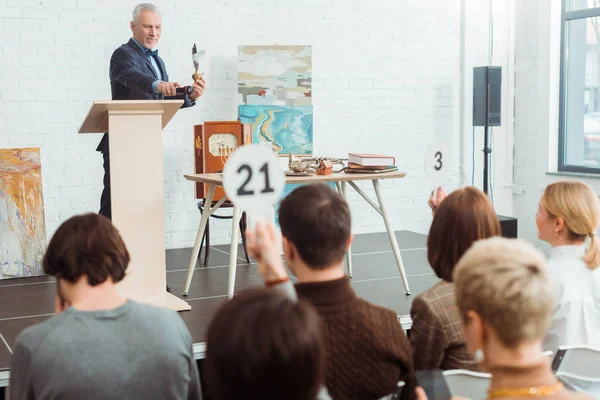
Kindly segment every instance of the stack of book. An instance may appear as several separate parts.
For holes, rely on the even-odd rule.
[[[377,154],[353,153],[348,153],[348,165],[345,169],[345,173],[382,173],[396,171],[399,169],[395,164],[395,157]]]

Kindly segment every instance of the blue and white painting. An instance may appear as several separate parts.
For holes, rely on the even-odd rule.
[[[298,106],[294,107],[275,105],[251,105],[243,104],[239,106],[239,118],[243,124],[251,124],[252,128],[252,143],[266,143],[270,144],[276,153],[285,154],[293,154],[312,155],[313,151],[313,111],[312,106]]]

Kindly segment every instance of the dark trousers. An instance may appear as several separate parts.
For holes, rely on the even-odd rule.
[[[104,188],[101,195],[100,203],[100,207],[99,214],[103,215],[110,219],[111,219],[111,202],[110,179],[110,166],[109,153],[107,148],[106,152],[102,152],[104,163],[103,161],[104,173],[104,178],[103,180]]]

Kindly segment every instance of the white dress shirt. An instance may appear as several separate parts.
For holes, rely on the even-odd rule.
[[[600,267],[591,271],[585,264],[583,259],[586,249],[585,245],[571,245],[553,247],[550,257],[549,268],[556,293],[556,301],[551,324],[544,341],[544,350],[556,351],[559,346],[572,345],[586,345],[600,349]]]

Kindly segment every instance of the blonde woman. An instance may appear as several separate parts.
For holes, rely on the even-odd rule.
[[[543,355],[542,344],[545,332],[551,321],[554,297],[551,281],[543,255],[524,241],[496,237],[476,242],[460,260],[454,271],[454,280],[457,303],[463,326],[467,348],[475,356],[483,370],[492,374],[488,399],[521,399],[537,397],[551,400],[588,399],[586,395],[573,393],[565,389],[552,372],[549,359]]]
[[[561,345],[586,345],[600,348],[600,263],[600,242],[596,234],[600,220],[600,201],[592,189],[584,183],[576,181],[560,181],[547,186],[539,201],[539,210],[536,217],[539,238],[552,246],[549,264],[549,271],[555,287],[556,302],[553,312],[552,322],[544,342],[544,349],[555,351]]]

